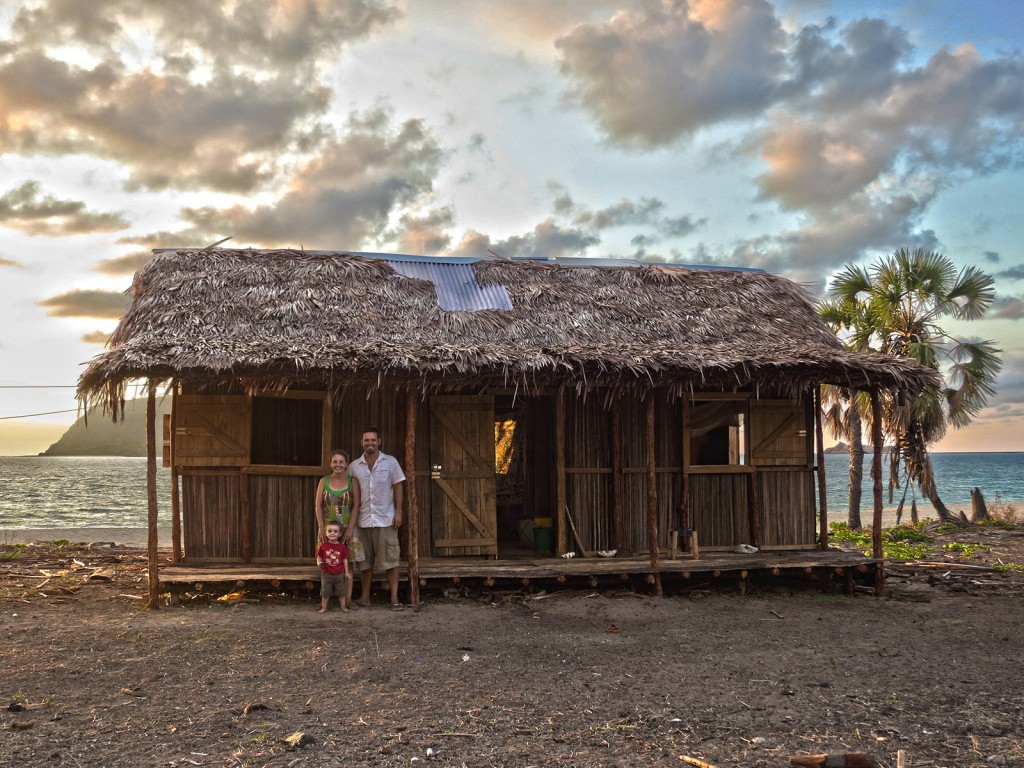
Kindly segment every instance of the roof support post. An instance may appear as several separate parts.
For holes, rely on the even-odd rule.
[[[556,554],[561,555],[569,550],[567,511],[567,485],[565,467],[565,388],[564,383],[559,389],[555,397],[555,467],[556,501],[557,537]],[[586,554],[581,552],[581,557]]]
[[[872,557],[877,560],[875,574],[875,597],[885,597],[885,579],[882,540],[882,511],[883,507],[882,472],[883,448],[881,394],[878,387],[873,387],[870,392],[872,415],[872,424],[871,428],[873,449],[872,465],[871,469],[873,486]]]
[[[659,597],[663,594],[661,580],[658,541],[657,510],[656,464],[655,449],[655,403],[654,390],[649,390],[645,398],[646,416],[646,428],[645,432],[647,481],[647,525],[651,564],[654,580],[654,594]]]
[[[172,383],[172,400],[170,421],[169,448],[171,476],[171,493],[172,515],[171,535],[172,543],[172,563],[180,563],[182,559],[180,494],[179,487],[179,478],[175,460],[176,421],[177,415],[178,383],[175,379]]]
[[[148,524],[147,568],[148,574],[148,606],[152,609],[159,609],[158,535],[158,519],[156,477],[157,472],[156,461],[156,434],[155,425],[156,417],[155,392],[156,380],[150,377],[148,386],[146,429],[147,443],[147,478]]]
[[[406,393],[406,419],[405,464],[410,478],[405,496],[407,503],[406,520],[408,540],[407,547],[407,564],[409,587],[409,600],[414,608],[420,604],[418,557],[418,534],[419,514],[417,498],[416,445],[416,431],[418,402],[416,390],[410,388]]]
[[[617,392],[611,406],[611,432],[612,468],[612,547],[617,550],[622,550],[625,546],[623,534],[623,486],[621,440],[621,397]]]
[[[825,458],[823,440],[823,433],[821,403],[821,385],[814,387],[813,398],[813,406],[815,429],[817,476],[819,496],[819,549],[824,550],[828,549],[829,543],[829,536],[826,485]]]

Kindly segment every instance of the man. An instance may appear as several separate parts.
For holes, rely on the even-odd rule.
[[[363,432],[361,440],[363,454],[351,464],[350,472],[360,485],[359,534],[366,557],[360,572],[361,596],[357,603],[362,606],[369,606],[373,571],[375,566],[385,571],[389,581],[392,610],[400,610],[402,606],[398,599],[398,569],[400,557],[398,530],[402,525],[403,483],[406,479],[397,459],[380,451],[380,434],[378,428],[370,427]]]

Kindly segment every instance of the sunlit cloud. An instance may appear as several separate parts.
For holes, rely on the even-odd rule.
[[[97,344],[105,346],[111,337],[111,333],[103,331],[97,330],[85,334],[80,337],[83,342],[90,344]]]
[[[770,4],[727,0],[719,3],[645,3],[636,10],[621,11],[608,21],[579,25],[557,41],[561,70],[571,84],[573,100],[588,111],[612,141],[643,148],[665,145],[721,121],[754,116],[779,99],[786,63],[784,52],[786,38]]]
[[[25,269],[26,267],[19,262],[4,257],[0,257],[0,268],[6,268]]]
[[[795,229],[740,243],[736,250],[761,262],[802,271],[811,264],[829,267],[860,258],[870,249],[938,245],[935,235],[917,228],[935,197],[955,180],[988,174],[1024,158],[1024,62],[1012,54],[986,59],[970,46],[938,50],[923,65],[912,62],[914,51],[905,31],[880,19],[861,19],[841,27],[833,19],[821,24],[785,29],[767,2],[693,0],[670,3],[647,3],[603,21],[580,24],[557,42],[561,68],[576,104],[592,117],[611,143],[642,150],[674,146],[706,127],[731,126],[736,136],[735,153],[759,158],[765,170],[755,179],[758,199],[803,217]]]
[[[1024,300],[1018,297],[996,297],[991,306],[989,312],[989,316],[994,318],[1014,320],[1024,319]]]
[[[12,38],[0,42],[0,100],[4,105],[4,120],[0,122],[0,151],[53,154],[84,153],[121,163],[130,173],[130,188],[206,188],[235,192],[248,192],[277,178],[283,154],[308,152],[322,141],[321,119],[332,95],[320,76],[326,62],[335,60],[342,46],[370,35],[399,18],[393,5],[367,1],[294,0],[284,4],[258,0],[241,6],[196,1],[171,4],[108,0],[87,5],[49,1],[22,8],[12,22]],[[72,45],[82,53],[72,61],[62,54]],[[149,49],[146,61],[139,61],[139,48]]]
[[[129,306],[129,297],[123,292],[99,290],[77,289],[36,302],[38,306],[46,308],[48,316],[72,318],[119,319]]]
[[[346,131],[326,144],[320,154],[299,168],[282,196],[272,203],[250,207],[242,204],[225,207],[207,206],[181,209],[180,216],[189,226],[180,234],[207,243],[230,235],[237,243],[267,246],[359,249],[375,245],[376,239],[385,235],[392,215],[411,212],[427,202],[438,170],[446,154],[433,134],[418,120],[395,123],[385,109],[350,116]]]
[[[0,196],[0,225],[33,236],[60,237],[97,232],[107,232],[125,229],[131,226],[121,213],[99,213],[88,211],[84,202],[71,200],[60,200],[51,195],[42,193],[39,183],[33,181],[28,181]]]

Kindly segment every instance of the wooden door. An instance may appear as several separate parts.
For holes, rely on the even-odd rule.
[[[431,398],[431,506],[434,554],[440,556],[471,555],[497,555],[497,532],[494,421],[494,396],[438,396]]]

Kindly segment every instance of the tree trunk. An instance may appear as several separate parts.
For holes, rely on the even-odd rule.
[[[970,519],[972,523],[976,523],[982,521],[991,519],[987,506],[980,488],[974,487],[971,492],[972,511]]]
[[[852,529],[862,529],[862,525],[860,512],[863,477],[864,453],[861,416],[856,399],[857,392],[851,390],[850,397],[849,424],[850,428],[849,493],[848,525]]]
[[[937,492],[937,487],[930,458],[931,457],[924,453],[923,462],[925,465],[927,482],[921,482],[921,487],[922,493],[928,498],[939,517],[942,522],[960,525],[964,522],[960,517],[952,513],[944,504],[941,500]]]

